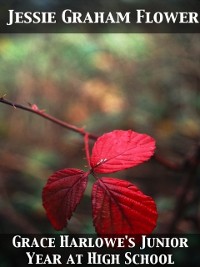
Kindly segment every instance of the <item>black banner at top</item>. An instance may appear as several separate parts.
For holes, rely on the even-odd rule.
[[[49,0],[39,1],[35,0],[23,1],[6,1],[0,1],[0,33],[113,33],[200,33],[200,0],[166,0],[155,1],[143,0],[100,0],[86,1],[79,0],[75,1],[69,0],[63,1],[59,0],[55,1]]]

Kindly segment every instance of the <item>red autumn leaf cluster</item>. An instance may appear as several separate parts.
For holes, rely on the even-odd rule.
[[[71,218],[73,212],[83,196],[87,184],[88,174],[94,174],[96,179],[97,173],[104,174],[112,173],[130,168],[150,159],[154,152],[155,148],[155,142],[153,138],[145,134],[141,134],[130,130],[128,131],[116,130],[105,134],[98,138],[94,145],[90,159],[90,163],[91,169],[87,172],[77,169],[65,169],[55,172],[48,180],[46,185],[43,190],[43,205],[46,211],[48,217],[51,223],[56,230],[61,230],[67,225],[67,221]],[[130,182],[114,178],[103,177],[97,179],[92,188],[92,203],[93,223],[98,234],[149,234],[154,230],[157,220],[157,216],[156,204],[152,198],[144,194],[134,185]]]

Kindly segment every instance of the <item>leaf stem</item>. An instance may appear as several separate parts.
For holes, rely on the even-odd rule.
[[[90,159],[89,144],[89,135],[87,132],[84,136],[85,151],[88,164],[88,167],[91,168],[90,163]]]

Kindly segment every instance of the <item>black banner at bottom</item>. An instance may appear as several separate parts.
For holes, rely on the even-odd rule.
[[[2,234],[0,237],[0,267],[10,266],[16,267],[44,265],[49,266],[69,266],[90,265],[133,266],[200,266],[200,235],[196,234],[186,235],[153,235],[147,236],[143,235],[139,236],[103,236],[99,237],[95,235],[71,235],[67,234],[45,235],[23,235],[19,234],[11,235]]]

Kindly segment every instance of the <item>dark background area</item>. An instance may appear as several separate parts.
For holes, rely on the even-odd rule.
[[[2,35],[0,41],[0,96],[6,95],[6,99],[25,105],[34,104],[53,116],[98,135],[117,129],[129,129],[154,136],[157,144],[156,155],[176,165],[181,164],[185,158],[192,158],[198,146],[200,137],[200,92],[199,88],[200,74],[200,40],[197,34],[53,34],[32,35]],[[87,164],[84,152],[83,138],[77,134],[27,112],[4,105],[0,103],[0,233],[53,233],[54,231],[46,217],[42,204],[41,193],[47,179],[54,171],[64,168],[84,168]],[[178,171],[167,168],[154,159],[149,160],[151,161],[111,176],[127,179],[137,185],[144,193],[153,197],[157,204],[159,216],[158,223],[155,233],[168,233],[170,229],[179,233],[200,233],[200,218],[199,193],[200,179],[198,166],[193,173],[190,166]],[[91,177],[84,197],[63,233],[94,233],[91,212],[91,188],[93,181]],[[185,204],[179,214],[176,210],[188,174],[192,181],[184,192]]]

